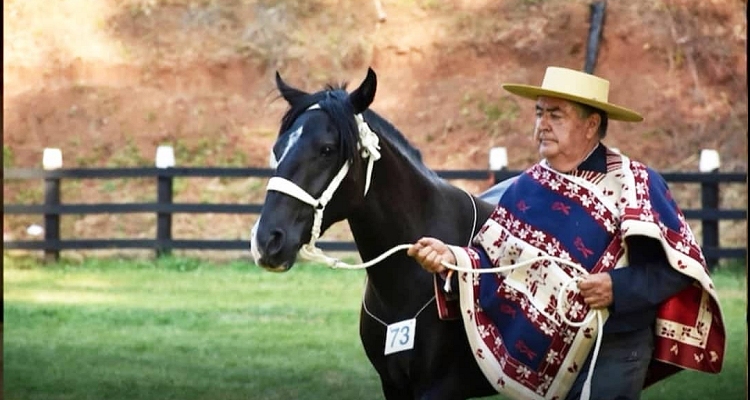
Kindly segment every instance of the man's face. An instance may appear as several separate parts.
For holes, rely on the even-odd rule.
[[[591,144],[597,134],[596,129],[599,125],[592,120],[593,114],[585,118],[582,117],[580,108],[570,101],[556,98],[542,96],[538,98],[536,105],[536,116],[534,132],[534,138],[538,146],[539,154],[552,165],[566,165],[574,163],[571,168],[575,167],[591,148]]]

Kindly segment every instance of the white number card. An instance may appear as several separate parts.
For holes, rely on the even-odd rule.
[[[414,339],[416,323],[416,319],[412,319],[406,320],[391,324],[387,326],[387,333],[385,345],[385,355],[411,349],[414,347]]]

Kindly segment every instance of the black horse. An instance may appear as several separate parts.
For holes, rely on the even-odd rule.
[[[328,86],[322,91],[311,94],[287,85],[276,73],[277,88],[290,107],[282,119],[278,138],[272,152],[277,162],[275,177],[271,179],[259,220],[253,230],[253,252],[259,265],[272,271],[286,271],[294,265],[299,250],[335,222],[347,219],[362,260],[371,260],[397,245],[412,243],[423,236],[437,237],[448,243],[466,245],[491,213],[493,206],[446,182],[423,164],[420,154],[393,125],[369,109],[376,93],[376,74],[369,68],[366,78],[356,90],[347,94],[346,85]],[[465,335],[462,319],[440,320],[435,303],[434,276],[424,270],[402,250],[367,269],[367,281],[360,319],[360,335],[366,354],[380,377],[386,399],[463,399],[497,394],[476,364]],[[416,318],[413,348],[385,355],[387,324]],[[373,144],[373,134],[379,143]]]

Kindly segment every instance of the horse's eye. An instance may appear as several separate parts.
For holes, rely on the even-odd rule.
[[[321,156],[328,157],[332,156],[334,154],[334,150],[333,146],[331,146],[325,145],[327,146],[323,146],[320,151]]]

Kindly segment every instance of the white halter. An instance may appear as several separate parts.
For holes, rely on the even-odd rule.
[[[323,254],[321,249],[316,247],[316,242],[319,238],[323,215],[325,208],[349,171],[349,163],[347,160],[317,200],[296,184],[287,179],[278,176],[270,177],[266,191],[277,191],[295,198],[311,206],[315,209],[314,219],[309,243],[302,246],[299,252],[300,257],[310,260],[316,260]],[[354,117],[357,124],[358,134],[358,147],[361,157],[368,160],[365,185],[364,196],[369,191],[374,163],[381,157],[378,137],[367,124],[361,114],[356,114]],[[314,104],[306,110],[320,109],[319,104]]]

